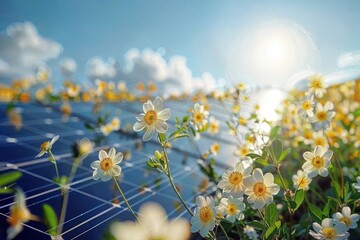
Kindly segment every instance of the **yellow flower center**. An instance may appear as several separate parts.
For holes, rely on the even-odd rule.
[[[330,227],[327,227],[322,230],[325,237],[327,238],[334,239],[336,236],[336,230],[334,228]]]
[[[315,79],[311,81],[311,87],[314,88],[321,88],[322,86],[322,81],[318,79]]]
[[[213,217],[213,211],[209,208],[211,207],[206,206],[204,208],[203,206],[200,210],[199,216],[202,222],[208,223]]]
[[[315,139],[314,140],[314,144],[316,145],[325,146],[325,142],[324,138],[320,137]]]
[[[310,110],[311,108],[311,103],[308,101],[304,101],[302,105],[302,108],[305,110]]]
[[[152,125],[157,119],[157,113],[153,110],[148,110],[145,115],[144,118],[145,122],[149,125]]]
[[[229,182],[233,185],[240,185],[238,184],[242,183],[243,177],[244,176],[240,173],[236,171],[234,172],[232,172],[229,177]]]
[[[198,123],[202,122],[204,118],[202,114],[199,112],[195,112],[194,115],[194,119],[196,123]]]
[[[212,146],[212,151],[216,153],[219,152],[220,148],[219,144],[215,144],[213,145]]]
[[[100,163],[100,167],[103,171],[107,171],[113,167],[113,163],[111,158],[105,158],[101,160]]]
[[[247,148],[246,147],[242,147],[240,150],[240,154],[243,156],[246,156],[249,152]]]
[[[253,190],[254,194],[258,197],[261,197],[265,195],[267,191],[266,192],[266,187],[264,183],[262,182],[258,182],[254,184]]]
[[[342,217],[338,220],[341,222],[343,222],[348,228],[351,224],[351,222],[350,218],[349,218],[345,216]]]
[[[237,208],[237,206],[235,204],[231,203],[229,203],[226,209],[226,210],[229,215],[233,215],[236,214]]]
[[[238,122],[240,125],[245,126],[247,123],[246,119],[242,117],[239,117]]]
[[[217,132],[218,132],[218,125],[215,123],[211,123],[210,126],[210,131],[214,133]]]
[[[313,133],[309,131],[306,131],[304,134],[304,138],[307,139],[312,139],[313,135]]]
[[[47,142],[42,143],[40,147],[40,150],[43,151],[48,151],[50,147],[50,142],[47,141]]]
[[[324,165],[324,160],[323,158],[319,156],[315,156],[312,160],[312,163],[314,167],[319,168],[323,167]]]
[[[15,206],[12,211],[9,218],[8,219],[9,224],[12,226],[16,226],[19,222],[23,222],[28,220],[29,216],[28,216],[27,212],[23,211],[24,210],[20,208],[22,207],[16,206]]]
[[[307,187],[308,183],[307,179],[303,177],[301,179],[300,177],[297,181],[297,183],[301,189],[305,189],[303,188]]]
[[[327,118],[327,113],[324,111],[321,111],[317,112],[316,116],[319,121],[325,121]]]

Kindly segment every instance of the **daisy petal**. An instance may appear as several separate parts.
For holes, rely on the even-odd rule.
[[[167,108],[161,111],[157,114],[158,118],[159,119],[164,121],[168,120],[171,116],[171,113],[169,108]]]

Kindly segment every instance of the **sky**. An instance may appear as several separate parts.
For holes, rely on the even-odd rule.
[[[85,81],[91,74],[87,72],[90,59],[96,56],[101,57],[92,62],[92,66],[105,61],[105,71],[107,63],[113,66],[114,60],[124,68],[130,68],[130,73],[116,75],[117,78],[123,78],[131,80],[149,76],[156,81],[173,82],[174,87],[184,82],[191,88],[191,81],[198,81],[197,85],[206,78],[213,85],[223,81],[237,81],[241,80],[263,84],[275,83],[280,86],[291,77],[289,71],[293,75],[299,72],[313,71],[333,75],[344,70],[348,71],[351,65],[351,72],[359,66],[360,34],[360,14],[360,1],[223,1],[185,1],[157,0],[151,1],[79,0],[75,1],[57,0],[48,1],[44,0],[2,0],[0,4],[0,30],[4,34],[0,38],[0,61],[6,45],[2,40],[8,25],[18,22],[31,22],[41,37],[56,42],[58,46],[51,47],[45,52],[53,52],[51,56],[44,56],[40,58],[53,68],[54,78],[59,78],[59,63],[62,59],[70,57],[76,61],[77,69],[75,75],[79,81]],[[293,40],[283,39],[274,44],[264,40],[257,41],[258,32],[268,32],[276,22],[282,22],[281,33],[287,35],[289,31],[297,31],[294,38],[307,40],[298,42],[294,51]],[[268,46],[276,49],[284,55],[269,51],[268,55],[256,52],[261,46]],[[288,65],[288,52],[292,52],[293,65]],[[312,51],[305,56],[298,56],[299,52],[307,51],[310,47]],[[277,75],[284,69],[288,71],[285,75]],[[272,58],[278,59],[278,65],[273,67],[274,62]],[[271,70],[261,69],[266,64]],[[152,49],[145,55],[143,49]],[[266,82],[264,75],[271,77]],[[3,62],[10,62],[4,57]],[[303,57],[302,62],[295,62]],[[265,73],[260,77],[259,72]],[[157,65],[150,65],[155,61]],[[101,65],[99,71],[104,70]],[[252,65],[245,68],[246,64]]]

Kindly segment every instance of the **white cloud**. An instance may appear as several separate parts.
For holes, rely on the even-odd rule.
[[[73,75],[75,72],[77,68],[77,65],[75,60],[71,58],[65,58],[60,61],[60,69],[62,73],[65,77],[69,77]]]
[[[31,22],[25,22],[23,23],[15,23],[8,26],[5,32],[0,32],[0,67],[0,75],[5,75],[14,77],[27,75],[33,73],[33,68],[42,63],[57,57],[62,51],[62,46],[57,42],[44,38],[38,34],[36,27]]]
[[[125,64],[122,72],[117,76],[121,79],[126,81],[128,86],[131,88],[139,82],[144,82],[151,81],[155,82],[161,93],[166,94],[180,95],[182,93],[191,93],[197,90],[201,90],[208,92],[214,90],[217,82],[211,74],[206,72],[201,75],[201,77],[194,77],[192,72],[188,65],[185,57],[178,55],[173,56],[167,61],[163,56],[162,52],[155,51],[148,49],[143,50],[142,52],[137,49],[130,49],[125,55]]]
[[[338,67],[342,68],[347,67],[359,66],[360,64],[360,51],[357,51],[353,52],[349,52],[341,55],[338,59]]]
[[[167,66],[166,62],[160,54],[160,53],[156,52],[146,49],[142,53],[136,49],[130,49],[125,55],[125,59],[124,72],[127,76],[127,78],[137,81],[145,79],[151,81],[165,81],[167,74]]]
[[[115,77],[117,72],[115,59],[111,58],[108,58],[106,62],[100,57],[93,57],[88,61],[87,66],[87,75],[91,80],[98,79],[107,79]]]

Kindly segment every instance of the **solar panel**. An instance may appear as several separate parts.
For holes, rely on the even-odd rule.
[[[143,143],[141,139],[142,135],[135,134],[132,130],[128,132],[121,130],[111,134],[104,140],[97,143],[93,152],[88,155],[78,168],[74,179],[69,188],[69,203],[62,235],[64,239],[100,239],[113,221],[134,220],[112,182],[93,181],[92,176],[93,171],[90,167],[91,162],[98,159],[98,150],[114,147],[118,151],[131,153],[131,159],[125,160],[120,164],[123,170],[119,182],[133,209],[136,213],[142,204],[150,201],[160,203],[167,213],[169,218],[178,218],[182,217],[190,219],[190,215],[183,208],[165,176],[147,167],[146,162],[155,150],[161,150],[155,138],[151,141]],[[73,113],[66,120],[62,116],[59,103],[46,106],[37,103],[21,104],[16,104],[16,111],[21,112],[23,120],[23,127],[19,130],[15,130],[3,113],[0,117],[0,174],[16,169],[24,175],[16,182],[23,190],[26,196],[27,205],[32,213],[40,216],[43,203],[51,205],[59,214],[61,206],[61,192],[58,185],[54,183],[53,179],[56,174],[52,163],[48,161],[48,157],[34,158],[39,152],[39,147],[42,143],[57,135],[61,135],[52,150],[57,159],[57,163],[60,175],[68,175],[73,164],[72,149],[75,142],[83,138],[95,139],[99,134],[84,127],[86,123],[96,123],[97,114],[92,113],[93,106],[89,103],[78,102],[71,104]],[[169,152],[173,177],[176,184],[188,206],[193,208],[195,196],[212,194],[215,188],[212,184],[206,184],[206,177],[198,170],[197,161],[201,156],[213,143],[218,142],[222,150],[218,156],[217,172],[222,173],[224,168],[232,164],[231,157],[236,145],[234,141],[228,139],[224,133],[214,136],[206,133],[202,136],[201,143],[195,142],[196,147],[187,138],[179,139],[177,144]],[[122,129],[128,124],[134,125],[136,115],[141,111],[142,107],[140,103],[108,103],[104,105],[102,112],[109,112],[111,116],[120,116]],[[51,237],[41,222],[29,221],[16,239],[50,239]],[[194,104],[190,101],[170,101],[165,104],[171,108],[172,117],[169,121],[170,130],[174,130],[175,116],[183,117]],[[0,195],[0,221],[4,223],[9,215],[9,207],[14,204],[13,195]],[[222,107],[215,102],[211,102],[211,114],[220,120],[220,129],[227,129],[224,123],[227,117],[222,113]],[[1,224],[1,238],[5,238],[5,224]],[[0,104],[0,111],[5,114],[6,104]],[[118,200],[120,204],[113,204]],[[195,152],[194,147],[200,150]]]

